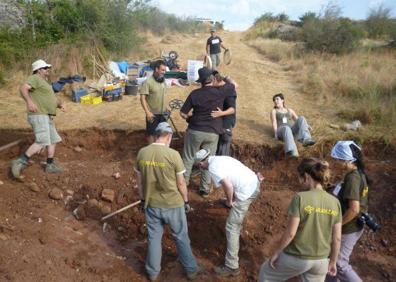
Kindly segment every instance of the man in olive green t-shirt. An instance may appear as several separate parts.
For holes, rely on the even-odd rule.
[[[20,178],[21,170],[27,166],[30,157],[41,151],[42,148],[47,147],[48,155],[45,170],[50,173],[58,173],[63,171],[63,169],[55,165],[53,160],[55,152],[56,144],[62,140],[57,132],[53,122],[53,118],[56,114],[56,109],[59,108],[64,111],[65,109],[62,103],[57,100],[51,85],[47,82],[50,72],[51,65],[42,60],[37,60],[32,65],[32,69],[33,73],[21,87],[20,92],[26,103],[28,115],[28,121],[31,125],[35,136],[35,142],[18,158],[12,161],[11,168],[12,173],[15,178]]]
[[[146,116],[146,133],[149,145],[154,141],[155,130],[159,123],[167,121],[167,116],[169,111],[166,106],[165,102],[166,86],[164,75],[166,71],[166,64],[163,60],[159,60],[155,62],[153,67],[154,69],[153,75],[146,80],[143,84],[140,90],[140,100],[142,107],[145,112]]]
[[[141,199],[141,206],[145,213],[146,222],[148,234],[148,249],[145,266],[149,279],[152,281],[156,280],[161,270],[161,243],[163,231],[163,225],[168,224],[176,241],[177,250],[179,255],[179,259],[185,270],[190,280],[196,278],[202,271],[201,267],[197,265],[196,259],[192,253],[188,231],[186,213],[190,211],[187,188],[183,174],[185,170],[180,154],[176,150],[169,148],[173,131],[169,124],[165,122],[161,122],[157,127],[155,131],[155,142],[141,149],[138,153],[135,165],[135,170],[137,177],[137,182]]]

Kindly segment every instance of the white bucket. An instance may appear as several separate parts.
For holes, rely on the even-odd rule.
[[[188,81],[192,82],[197,80],[199,78],[198,71],[199,69],[203,67],[203,61],[192,60],[188,60],[187,67],[187,77]]]

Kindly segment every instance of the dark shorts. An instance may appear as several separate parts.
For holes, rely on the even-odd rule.
[[[146,135],[151,135],[151,136],[155,135],[155,130],[159,123],[168,121],[167,120],[165,115],[161,114],[155,114],[152,122],[148,122],[146,119]]]

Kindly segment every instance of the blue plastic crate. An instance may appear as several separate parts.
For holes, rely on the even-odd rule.
[[[84,96],[88,95],[88,90],[84,88],[78,88],[80,89],[76,89],[72,90],[72,101],[78,103],[80,103],[80,99],[83,95]]]
[[[109,90],[104,92],[103,96],[105,97],[112,96],[117,96],[121,95],[122,91],[122,88],[114,88],[116,89]]]

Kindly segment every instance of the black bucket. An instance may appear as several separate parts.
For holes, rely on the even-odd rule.
[[[125,95],[131,95],[136,96],[138,93],[138,86],[136,82],[129,81],[126,83],[125,90]]]

